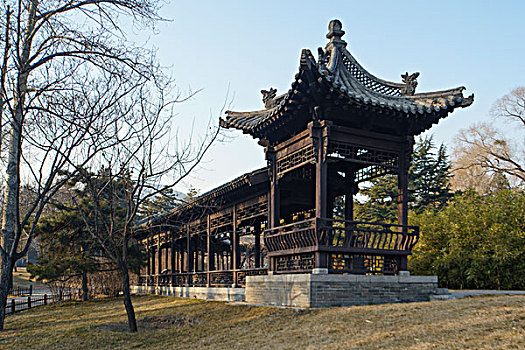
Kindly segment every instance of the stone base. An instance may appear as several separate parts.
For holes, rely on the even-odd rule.
[[[131,289],[132,293],[137,294],[154,294],[166,296],[171,296],[183,298],[191,298],[207,300],[226,301],[245,301],[245,288],[235,288],[203,287],[182,287],[160,286],[132,286]]]
[[[399,276],[363,275],[312,274],[285,274],[287,275],[246,276],[246,302],[256,304],[299,307],[322,307],[375,304],[401,302],[429,301],[431,296],[437,292],[438,276],[417,276],[403,275]]]

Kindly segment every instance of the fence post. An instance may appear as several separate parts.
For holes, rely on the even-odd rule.
[[[47,305],[47,294],[44,294],[44,305]]]
[[[27,300],[28,309],[32,308],[31,307],[31,296],[28,296],[28,302]]]
[[[12,299],[11,302],[11,313],[14,313],[16,310],[16,306],[15,299]]]
[[[30,285],[29,290],[29,295],[32,295],[33,287],[33,285]]]

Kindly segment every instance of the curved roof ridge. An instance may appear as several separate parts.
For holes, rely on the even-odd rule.
[[[327,91],[338,94],[340,98],[346,96],[346,104],[363,104],[375,108],[390,110],[413,115],[433,114],[433,118],[443,118],[457,107],[466,107],[473,103],[474,96],[463,97],[464,86],[441,91],[415,93],[419,73],[401,75],[403,83],[390,82],[379,78],[369,72],[359,64],[355,58],[346,48],[347,44],[342,38],[345,33],[339,20],[332,20],[329,25],[329,32],[326,36],[330,40],[324,49],[318,48],[319,55],[317,61],[309,49],[303,49],[301,53],[299,70],[287,93],[276,96],[276,90],[272,88],[268,91],[262,90],[266,109],[249,112],[240,112],[226,111],[226,120],[220,119],[220,126],[237,128],[257,138],[264,138],[268,136],[285,123],[286,119],[297,113],[300,108],[310,108],[308,99],[315,101],[322,97],[315,95],[321,91]],[[430,124],[421,128],[425,129],[431,126]]]

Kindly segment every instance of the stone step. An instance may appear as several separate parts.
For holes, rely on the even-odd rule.
[[[437,290],[435,294],[438,295],[449,295],[451,294],[449,290],[447,289],[449,288],[437,288]]]
[[[435,294],[430,296],[430,301],[434,301],[451,300],[455,300],[456,298],[456,297],[450,294]]]

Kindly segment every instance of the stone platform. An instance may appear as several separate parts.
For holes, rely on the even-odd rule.
[[[186,298],[222,301],[245,301],[245,288],[228,288],[206,287],[184,287],[162,286],[132,286],[131,289],[132,293],[137,294],[154,294],[166,296],[170,296]]]
[[[313,308],[337,306],[362,305],[401,302],[429,301],[433,295],[438,294],[438,281],[437,276],[418,276],[402,275],[398,276],[366,275],[316,274],[287,274],[283,275],[246,276],[246,288],[203,287],[143,286],[132,286],[132,293],[141,294],[153,294],[186,298],[223,301],[244,301],[250,304],[294,307]]]
[[[286,275],[248,276],[246,280],[246,302],[253,304],[300,307],[321,307],[374,304],[401,302],[429,301],[431,296],[437,292],[438,276],[417,276],[403,275],[399,276],[365,275],[313,274],[288,274]]]

